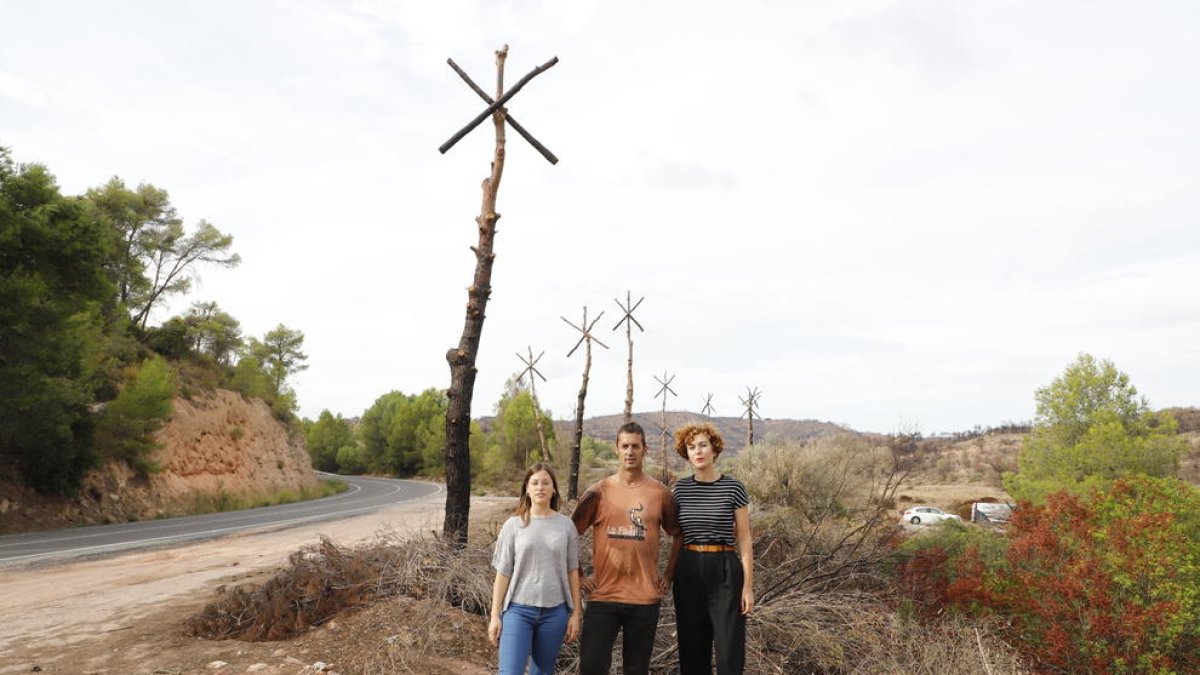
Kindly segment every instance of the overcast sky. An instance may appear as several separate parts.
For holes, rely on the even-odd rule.
[[[583,372],[582,353],[566,358],[577,337],[563,321],[603,312],[589,390],[588,414],[620,413],[625,389],[625,343],[615,299],[632,292],[645,333],[635,333],[635,410],[659,409],[654,375],[675,374],[670,410],[699,410],[709,392],[718,415],[735,415],[748,386],[760,388],[763,416],[824,419],[864,430],[948,431],[1033,417],[1034,395],[1082,351],[1115,361],[1154,406],[1200,405],[1200,5],[1190,2],[604,2],[64,1],[0,2],[0,141],[18,161],[46,163],[69,195],[116,177],[165,188],[189,227],[204,218],[232,236],[244,263],[234,270],[204,270],[198,288],[172,308],[213,299],[258,337],[279,323],[304,331],[309,369],[294,378],[302,415],[358,415],[383,393],[449,386],[445,351],[460,341],[481,192],[494,141],[485,123],[443,157],[436,148],[485,107],[444,62],[450,56],[488,90],[495,89],[494,50],[510,44],[505,80],[510,84],[555,55],[561,60],[511,100],[509,111],[562,160],[553,167],[512,132],[500,198],[493,290],[483,334],[473,414],[489,414],[524,350],[544,351],[538,393],[557,418],[570,416]]]

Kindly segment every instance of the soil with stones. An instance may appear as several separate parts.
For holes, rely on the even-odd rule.
[[[419,533],[441,530],[443,495],[436,495],[357,518],[289,529],[254,532],[171,549],[146,551],[61,564],[4,568],[0,574],[0,605],[3,609],[3,628],[0,632],[0,674],[33,672],[85,674],[286,673],[489,673],[494,666],[494,651],[486,641],[486,619],[431,600],[392,598],[334,619],[291,640],[279,642],[208,641],[184,636],[183,622],[212,600],[218,586],[264,581],[280,569],[290,553],[325,536],[343,545],[367,542],[384,530]],[[471,522],[488,533],[508,514],[511,498],[474,498]]]

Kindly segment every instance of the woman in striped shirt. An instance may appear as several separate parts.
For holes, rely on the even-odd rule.
[[[749,499],[744,485],[733,477],[721,474],[715,462],[723,447],[723,438],[711,423],[686,425],[675,432],[675,449],[692,467],[693,475],[675,482],[673,489],[683,536],[675,538],[671,556],[678,559],[674,566],[674,594],[681,673],[687,675],[712,673],[714,646],[718,675],[739,675],[744,672],[745,650],[745,617],[754,608],[752,543],[749,518]]]

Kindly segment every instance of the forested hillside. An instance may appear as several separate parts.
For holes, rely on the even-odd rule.
[[[7,148],[0,147],[0,470],[42,493],[69,494],[76,492],[86,471],[110,460],[121,461],[143,476],[158,470],[152,458],[154,434],[171,415],[173,397],[222,386],[266,401],[280,419],[290,420],[297,403],[286,377],[304,367],[303,334],[282,324],[259,339],[242,335],[240,323],[212,301],[194,302],[187,311],[153,326],[150,319],[173,298],[186,294],[203,268],[235,267],[241,260],[232,250],[233,237],[202,219],[189,227],[171,204],[167,191],[146,183],[132,188],[116,177],[79,195],[63,195],[50,171],[42,165],[18,163]]]

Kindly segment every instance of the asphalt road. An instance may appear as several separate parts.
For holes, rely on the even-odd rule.
[[[444,489],[440,484],[405,480],[340,476],[351,487],[343,493],[315,500],[239,511],[117,524],[80,527],[41,532],[0,536],[0,564],[34,562],[99,555],[147,548],[166,547],[180,543],[214,538],[252,529],[272,529],[345,518],[381,510],[401,502],[430,495]]]

